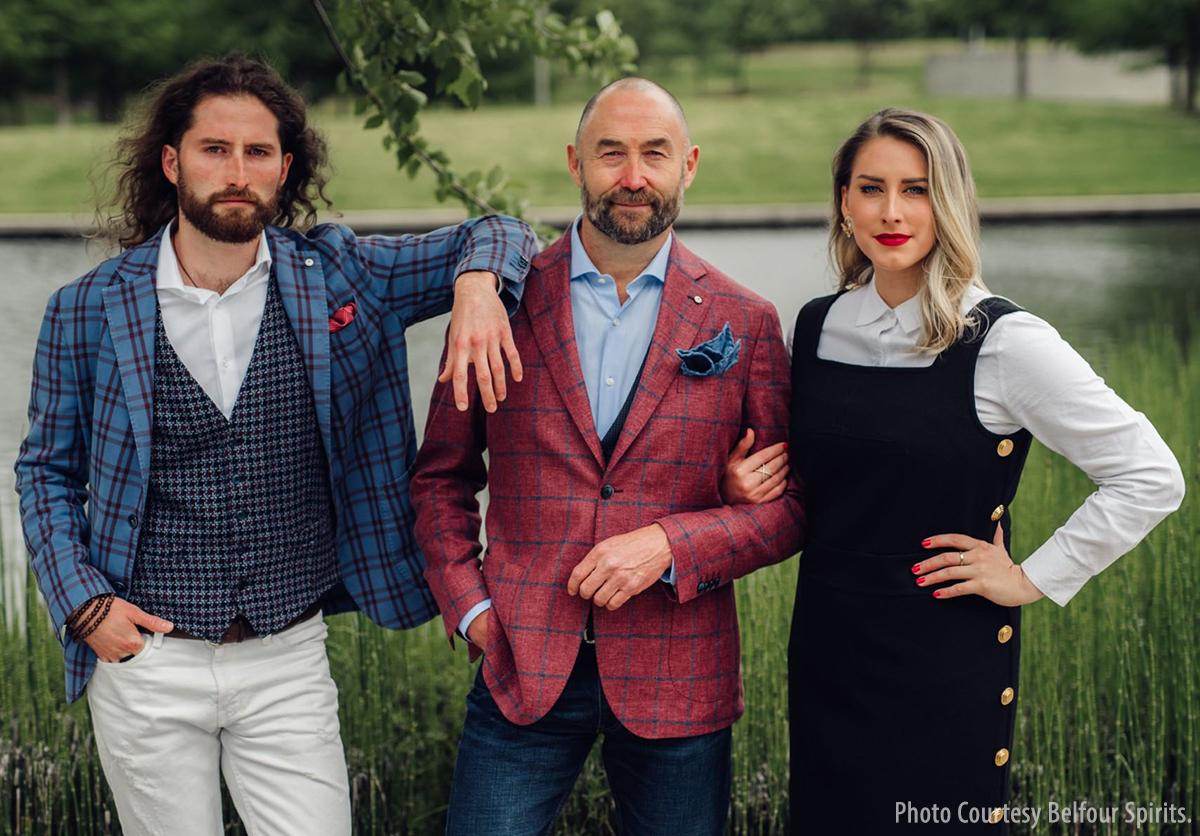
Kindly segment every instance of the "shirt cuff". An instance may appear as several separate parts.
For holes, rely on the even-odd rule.
[[[673,587],[676,585],[676,577],[675,562],[672,555],[670,569],[661,576],[661,581]]]
[[[467,633],[467,629],[477,616],[484,612],[491,607],[492,601],[490,597],[478,603],[469,610],[467,612],[459,623],[457,631],[464,640],[470,641]]]
[[[1092,576],[1091,571],[1062,550],[1053,538],[1044,544],[1020,564],[1022,570],[1031,583],[1048,598],[1060,606],[1065,606]]]

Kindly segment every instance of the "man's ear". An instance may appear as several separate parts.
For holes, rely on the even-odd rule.
[[[179,169],[178,165],[179,159],[177,149],[170,145],[164,145],[162,149],[161,160],[164,176],[174,185],[178,184]]]
[[[287,177],[294,156],[290,152],[282,155],[282,168],[279,183],[280,188],[286,181]]]
[[[568,168],[575,183],[576,187],[582,187],[581,161],[576,145],[570,144],[567,147],[567,154]]]

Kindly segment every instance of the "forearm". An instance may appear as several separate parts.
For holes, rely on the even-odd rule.
[[[499,278],[499,289],[510,314],[515,311],[523,291],[523,282],[537,248],[537,238],[525,223],[503,216],[489,216],[473,219],[419,236],[367,236],[356,240],[357,252],[374,280],[379,297],[392,304],[408,325],[448,312],[452,308],[456,279],[465,273],[482,271],[494,274]]]
[[[721,587],[760,568],[780,562],[795,554],[801,548],[804,523],[804,514],[798,491],[790,487],[779,500],[757,505],[722,506],[715,508],[672,515],[656,520],[666,532],[670,543],[675,572],[674,596],[681,604]]]
[[[486,470],[483,460],[486,415],[475,392],[471,392],[471,406],[465,413],[456,409],[450,385],[436,384],[425,432],[425,440],[418,454],[410,492],[416,514],[415,535],[426,561],[425,577],[442,613],[447,631],[452,641],[454,632],[467,612],[488,597],[479,559],[482,548],[480,542],[481,519],[477,494],[486,486]]]

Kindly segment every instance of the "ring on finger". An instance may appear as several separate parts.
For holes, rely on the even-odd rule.
[[[958,566],[961,567],[965,564],[965,558],[964,554],[960,552],[958,556],[959,560]]]

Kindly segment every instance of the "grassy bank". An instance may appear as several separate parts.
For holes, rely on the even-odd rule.
[[[1087,585],[1066,609],[1045,600],[1025,609],[1018,723],[1013,753],[1013,805],[1034,807],[1083,801],[1103,807],[1181,805],[1200,822],[1200,472],[1200,305],[1185,312],[1165,312],[1155,325],[1121,335],[1090,358],[1116,391],[1147,414],[1179,457],[1190,489],[1184,506],[1133,552]],[[356,615],[331,619],[330,656],[341,694],[341,713],[358,834],[440,834],[455,750],[471,675],[463,654],[450,655],[439,623],[402,633],[380,630]],[[116,816],[99,768],[84,704],[64,705],[61,656],[31,587],[28,594],[31,630],[0,636],[0,826],[13,833],[57,833],[85,836],[116,832]],[[748,714],[735,726],[733,834],[783,834],[787,785],[785,650],[797,561],[793,560],[738,582]],[[1053,532],[1092,490],[1090,481],[1062,459],[1035,444],[1014,509],[1016,556],[1025,556]],[[559,834],[610,833],[610,805],[598,760],[592,759],[560,820]],[[1200,834],[1200,823],[1174,828],[1149,823],[1138,834]],[[932,707],[930,745],[937,745],[937,711],[960,710],[959,706]],[[1038,833],[1106,832],[1047,826],[1044,815]]]
[[[857,80],[857,53],[851,45],[823,44],[788,47],[752,57],[747,64],[748,95],[733,94],[726,80],[707,80],[688,62],[642,69],[670,85],[681,98],[702,153],[700,173],[687,199],[710,204],[826,201],[830,158],[839,141],[870,112],[887,105],[914,107],[943,116],[959,133],[971,154],[981,194],[986,197],[1200,192],[1200,120],[1158,107],[931,97],[922,93],[924,63],[931,51],[959,49],[954,43],[905,42],[878,47],[870,85],[860,89]],[[424,117],[425,132],[463,171],[502,164],[512,178],[522,181],[533,206],[573,205],[579,198],[565,170],[565,153],[589,87],[580,81],[566,81],[558,88],[559,104],[549,108],[487,106],[475,113],[439,108]],[[92,193],[87,177],[96,160],[103,160],[115,133],[110,126],[84,125],[62,131],[52,127],[0,128],[0,155],[10,162],[0,200],[0,213],[87,211]],[[318,108],[318,122],[328,135],[336,171],[329,194],[342,209],[418,208],[436,205],[430,178],[422,173],[414,182],[397,172],[392,158],[381,148],[381,131],[362,131],[361,122],[332,104]]]

